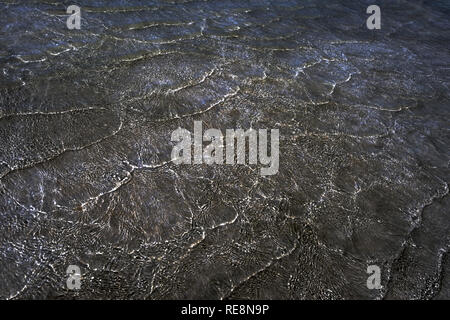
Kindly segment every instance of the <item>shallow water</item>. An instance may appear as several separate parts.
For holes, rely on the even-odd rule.
[[[450,298],[449,141],[450,6],[447,1],[377,1],[382,13],[382,30],[366,29],[366,9],[372,1],[162,1],[78,1],[82,11],[81,30],[68,30],[66,25],[68,1],[0,1],[0,285],[1,299],[52,298],[249,299],[437,299]],[[277,175],[261,177],[257,165],[176,165],[169,163],[172,148],[171,133],[180,126],[192,131],[194,120],[202,121],[205,128],[263,128],[280,130],[280,169]],[[81,291],[66,289],[67,266],[79,265],[83,274]],[[369,290],[366,286],[368,264],[381,266],[382,290]]]

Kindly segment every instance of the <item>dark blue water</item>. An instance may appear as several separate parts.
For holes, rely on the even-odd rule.
[[[260,299],[438,299],[449,298],[449,159],[450,10],[449,1],[376,1],[381,9],[381,30],[366,29],[366,9],[373,1],[76,1],[81,8],[81,30],[69,30],[66,25],[68,1],[10,1],[0,1],[0,297],[4,299],[50,298],[207,299],[241,298]],[[173,145],[169,137],[178,126],[192,131],[195,119],[206,128],[280,129],[280,168],[277,175],[262,178],[256,165],[233,166],[177,165],[168,163]],[[84,276],[81,291],[66,289],[67,266],[79,265]],[[382,290],[367,289],[367,266],[375,264],[381,267]]]

